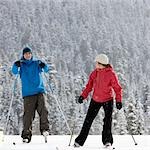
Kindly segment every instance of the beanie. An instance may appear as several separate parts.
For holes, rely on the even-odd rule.
[[[95,61],[100,63],[104,65],[110,64],[109,63],[109,59],[107,55],[104,54],[100,54],[96,56]]]
[[[29,47],[25,47],[23,50],[23,55],[28,52],[32,53],[32,51]]]

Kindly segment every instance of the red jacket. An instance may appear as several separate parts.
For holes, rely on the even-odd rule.
[[[88,83],[83,91],[81,95],[86,99],[89,93],[93,90],[93,92],[92,97],[94,101],[99,102],[105,102],[113,99],[114,95],[114,93],[115,91],[115,96],[116,102],[121,102],[122,100],[122,89],[119,83],[116,75],[111,66],[108,67],[103,69],[96,69],[90,74]],[[113,91],[114,89],[114,92]]]

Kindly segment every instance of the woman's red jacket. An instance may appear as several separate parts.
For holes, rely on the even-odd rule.
[[[81,95],[86,99],[88,95],[91,91],[93,91],[92,96],[93,100],[100,103],[108,101],[113,99],[114,97],[116,100],[116,102],[121,102],[122,100],[122,90],[121,86],[118,81],[117,77],[111,66],[109,66],[109,67],[101,69],[96,69],[90,74],[88,82],[86,86]]]

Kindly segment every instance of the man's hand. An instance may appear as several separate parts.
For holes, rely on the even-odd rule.
[[[40,62],[39,66],[42,68],[46,67],[45,66],[45,63],[41,62]]]
[[[19,60],[14,63],[17,67],[19,67],[21,66],[21,61]]]

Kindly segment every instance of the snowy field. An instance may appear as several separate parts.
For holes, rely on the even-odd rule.
[[[69,145],[70,137],[70,136],[63,135],[65,136],[56,135],[52,136],[49,136],[48,139],[48,143],[44,143],[44,138],[41,136],[33,136],[32,139],[31,143],[27,144],[23,144],[21,140],[20,136],[6,136],[4,137],[4,141],[1,145],[0,143],[0,150],[69,150],[73,149],[82,150],[104,150],[101,140],[101,136],[95,135],[90,135],[86,141],[86,142],[83,147],[79,148],[73,148],[73,146],[68,146]],[[115,147],[115,150],[150,150],[150,135],[144,135],[146,136],[138,135],[134,136],[135,139],[138,144],[139,145],[134,145],[134,143],[132,137],[129,135],[121,135],[123,136],[118,135],[114,135],[114,142],[113,146]],[[74,135],[71,144],[72,145],[73,145],[74,141],[75,137]],[[14,142],[15,144],[15,145],[13,144]]]

